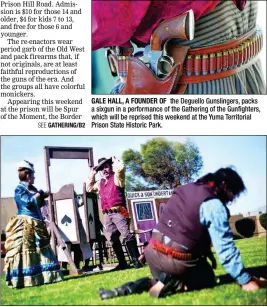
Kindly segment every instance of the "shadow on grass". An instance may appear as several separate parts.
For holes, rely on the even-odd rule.
[[[260,277],[267,278],[267,273],[266,266],[260,266],[256,267],[246,268],[246,271],[251,275],[259,278]],[[228,274],[223,275],[217,276],[216,277],[219,281],[217,285],[227,284],[230,283],[234,282],[233,278]]]
[[[82,278],[98,275],[111,273],[109,272],[115,272],[111,270],[106,270],[100,271],[102,270],[94,272],[87,274],[78,275],[76,276],[72,275],[68,275],[64,276],[65,280],[77,279],[78,278]],[[129,267],[129,269],[127,269],[127,271],[131,269],[134,269],[134,267]],[[126,271],[126,270],[122,270],[125,271]]]
[[[256,267],[246,268],[246,270],[250,275],[258,277],[262,277],[266,279],[267,277],[267,273],[266,266],[260,266]],[[227,284],[235,282],[233,278],[229,274],[226,274],[217,276],[216,275],[217,281],[218,279],[217,286],[220,285]],[[107,274],[110,272],[108,271],[99,271],[89,274],[80,275],[76,276],[70,275],[65,276],[65,280],[69,280],[73,279],[82,278],[103,274]],[[129,270],[131,269],[130,267]]]

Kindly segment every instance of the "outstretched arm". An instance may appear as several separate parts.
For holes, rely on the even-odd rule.
[[[120,187],[124,187],[125,185],[125,166],[123,162],[117,159],[113,155],[112,160],[114,164],[115,170],[114,182],[115,184],[116,185]]]
[[[242,262],[240,253],[234,244],[232,231],[229,224],[228,219],[227,211],[225,207],[218,199],[214,199],[203,203],[200,208],[200,220],[201,224],[207,228],[209,233],[215,250],[219,257],[220,261],[226,270],[237,282],[243,290],[248,291],[256,291],[259,287],[256,282],[252,280],[252,278],[246,271]]]

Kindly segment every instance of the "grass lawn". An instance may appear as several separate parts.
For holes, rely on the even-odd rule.
[[[215,273],[223,282],[214,288],[176,294],[163,299],[153,299],[146,293],[115,298],[108,300],[100,300],[98,296],[99,287],[110,288],[118,286],[128,281],[151,275],[147,266],[138,270],[132,269],[116,272],[108,272],[91,276],[74,277],[68,276],[64,282],[37,287],[20,289],[9,289],[6,285],[2,275],[1,305],[117,305],[215,305],[266,305],[266,289],[261,289],[254,293],[243,292],[236,283],[230,281],[231,280],[217,260],[218,266]],[[235,242],[240,251],[246,268],[252,271],[257,271],[258,275],[266,277],[266,237],[259,238],[243,239]]]

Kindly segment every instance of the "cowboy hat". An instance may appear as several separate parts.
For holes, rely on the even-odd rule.
[[[112,158],[107,158],[109,159],[104,158],[100,158],[99,160],[98,158],[98,164],[95,168],[96,171],[102,170],[101,169],[104,165],[105,164],[107,163],[111,165],[113,164]]]
[[[18,172],[19,171],[25,169],[27,169],[34,173],[35,172],[34,168],[34,164],[29,162],[30,161],[24,160],[20,162],[19,163],[17,167]]]

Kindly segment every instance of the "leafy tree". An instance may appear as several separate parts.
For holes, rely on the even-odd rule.
[[[141,145],[140,151],[129,149],[123,152],[122,158],[126,166],[127,176],[126,185],[127,191],[132,191],[154,189],[171,189],[182,184],[192,181],[194,177],[198,174],[203,165],[203,161],[198,148],[194,143],[188,140],[184,143],[169,141],[161,137],[157,137],[152,139]]]
[[[151,189],[153,189],[153,187],[151,188],[146,182],[139,178],[135,176],[128,174],[126,176],[126,186],[125,184],[126,191],[143,191]]]
[[[262,227],[266,230],[267,230],[267,214],[265,213],[264,213],[260,215],[259,220]]]

